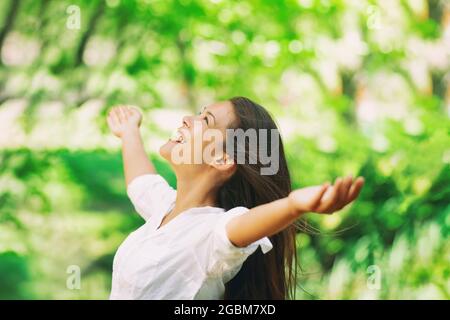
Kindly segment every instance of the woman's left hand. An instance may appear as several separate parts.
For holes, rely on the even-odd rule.
[[[330,214],[341,209],[356,199],[360,192],[364,184],[364,178],[360,177],[354,179],[350,176],[343,178],[337,178],[334,184],[326,183],[321,186],[315,186],[298,189],[291,192],[288,198],[293,210],[297,214],[312,212]]]

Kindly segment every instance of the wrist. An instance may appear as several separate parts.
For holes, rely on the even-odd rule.
[[[287,201],[288,210],[289,210],[292,216],[298,217],[307,212],[304,211],[299,209],[294,198],[293,197],[293,192],[290,192],[290,193],[286,199]]]
[[[124,131],[120,137],[122,140],[131,139],[138,137],[140,137],[140,131],[139,127],[132,127],[134,128],[129,128],[126,130],[124,130]]]

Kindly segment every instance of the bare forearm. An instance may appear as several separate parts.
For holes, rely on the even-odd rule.
[[[294,222],[301,214],[295,210],[293,210],[288,198],[286,197],[251,209],[246,213],[229,221],[227,228],[227,234],[231,242],[238,247],[243,247],[248,245],[251,243],[264,237],[273,235],[284,229]]]
[[[306,212],[324,213],[329,214],[341,209],[356,199],[360,191],[364,184],[364,180],[361,176],[355,180],[350,176],[346,178],[337,178],[335,183],[332,187],[328,182],[322,185],[303,188],[292,191],[289,196],[251,209],[247,213],[234,218],[227,224],[227,234],[231,242],[240,247],[246,246],[253,242],[266,236],[270,236],[284,229]]]
[[[129,130],[123,134],[122,139],[122,150],[123,162],[126,185],[127,185],[135,178],[141,175],[148,174],[152,174],[156,173],[155,169],[147,155],[145,151],[141,136],[138,127],[134,130]]]

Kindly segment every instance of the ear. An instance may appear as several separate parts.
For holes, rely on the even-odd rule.
[[[234,161],[228,154],[224,153],[223,152],[223,156],[217,158],[211,163],[210,164],[211,166],[220,171],[225,171],[234,170],[235,166],[235,162]]]

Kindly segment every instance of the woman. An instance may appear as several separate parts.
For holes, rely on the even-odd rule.
[[[208,105],[198,115],[184,117],[177,134],[160,148],[160,154],[171,164],[177,179],[177,190],[172,189],[162,177],[158,175],[146,155],[139,131],[142,116],[137,109],[125,106],[115,107],[109,112],[107,120],[111,131],[122,140],[122,150],[127,192],[136,210],[145,220],[145,224],[131,234],[118,249],[114,260],[111,299],[291,299],[295,291],[296,271],[295,222],[306,212],[331,213],[341,209],[356,198],[364,183],[363,178],[338,178],[333,185],[326,184],[291,191],[291,183],[281,138],[264,132],[277,132],[275,123],[263,107],[244,97],[236,97],[229,100]],[[236,150],[228,148],[230,140],[228,133],[236,129],[261,131],[264,135],[248,135],[258,140],[238,145]],[[271,151],[271,156],[276,156],[277,170],[276,174],[260,174],[265,164],[261,151],[265,146]],[[214,144],[203,137],[212,130],[223,134],[215,136]],[[213,150],[210,157],[204,156],[206,149]],[[245,161],[237,161],[243,154]]]

